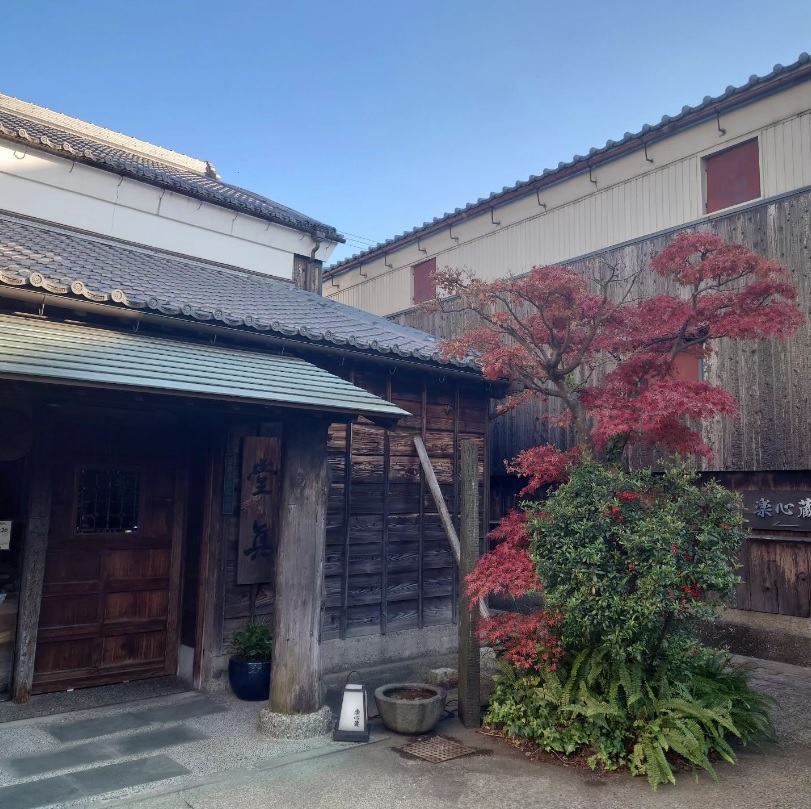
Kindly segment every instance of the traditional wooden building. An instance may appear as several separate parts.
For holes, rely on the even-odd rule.
[[[681,231],[700,227],[785,264],[798,290],[802,312],[811,314],[811,58],[804,53],[795,63],[749,81],[602,146],[406,232],[325,270],[324,293],[336,300],[369,309],[441,337],[452,337],[471,325],[468,317],[443,315],[414,305],[435,295],[430,271],[439,266],[460,267],[486,279],[521,274],[536,265],[563,263],[591,275],[603,259],[634,273]],[[806,437],[811,416],[811,325],[808,321],[790,341],[732,345],[721,342],[712,361],[684,371],[722,385],[739,399],[740,416],[709,427],[706,437],[715,454],[705,470],[743,492],[752,533],[741,556],[743,582],[735,609],[727,611],[721,632],[740,651],[811,665],[811,446]],[[496,517],[512,504],[518,486],[504,471],[503,460],[530,446],[551,441],[565,447],[572,437],[548,423],[544,407],[534,402],[493,420],[490,435],[491,514]]]
[[[320,297],[320,253],[341,239],[335,230],[266,199],[221,182],[209,165],[28,105],[0,99],[0,186],[26,192],[1,197],[0,233],[0,699],[176,673],[201,688],[217,687],[228,659],[230,635],[251,620],[267,621],[277,628],[273,677],[290,692],[276,703],[282,711],[312,710],[320,671],[454,646],[457,591],[454,561],[417,458],[414,436],[423,438],[451,514],[458,520],[457,448],[465,437],[480,442],[482,487],[489,388],[471,364],[444,362],[432,336]],[[224,212],[236,233],[231,265]],[[217,260],[202,256],[207,239]],[[266,270],[263,257],[284,276]]]

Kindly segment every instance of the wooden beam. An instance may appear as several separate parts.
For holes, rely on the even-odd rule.
[[[51,511],[52,467],[51,449],[46,436],[40,435],[33,448],[28,465],[29,484],[26,529],[22,563],[19,607],[12,694],[13,702],[24,703],[29,702],[33,680],[39,619],[42,596]]]
[[[450,515],[425,446],[421,436],[414,436],[414,441],[424,474],[435,503],[448,540],[454,554],[457,564],[460,564],[460,543]],[[482,617],[489,618],[491,613],[484,600],[479,600],[479,610]]]
[[[458,569],[460,598],[458,628],[458,670],[459,674],[458,693],[458,711],[460,719],[465,727],[478,727],[481,722],[480,691],[480,654],[478,638],[478,614],[468,608],[464,595],[466,578],[472,571],[479,557],[480,534],[479,529],[478,455],[476,443],[469,439],[461,442],[460,451],[460,560]]]
[[[326,538],[326,519],[329,485],[329,469],[327,459],[327,443],[328,421],[303,415],[284,424],[282,444],[280,515],[276,581],[274,648],[270,700],[270,711],[291,714],[316,712],[320,707],[320,627],[323,599],[323,574]]]
[[[172,676],[177,673],[178,653],[181,631],[182,614],[183,576],[185,561],[185,555],[189,474],[189,452],[187,435],[182,434],[178,442],[175,476],[171,534],[172,538],[170,572],[170,583],[166,638],[165,673]]]
[[[193,681],[195,688],[203,688],[211,680],[214,658],[219,654],[221,641],[221,626],[223,605],[219,596],[221,581],[220,573],[223,538],[222,506],[223,500],[225,441],[223,435],[212,428],[206,466],[204,489],[203,520],[200,542],[197,619],[195,635],[195,647]]]

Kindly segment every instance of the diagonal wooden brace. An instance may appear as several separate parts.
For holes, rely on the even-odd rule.
[[[448,540],[458,565],[460,561],[460,546],[458,536],[449,513],[431,462],[421,436],[414,436],[414,441],[424,474],[438,511]],[[490,610],[482,598],[479,602],[480,616],[488,619],[491,615]]]

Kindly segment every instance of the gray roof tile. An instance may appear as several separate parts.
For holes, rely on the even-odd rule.
[[[269,332],[311,343],[324,344],[396,358],[409,358],[432,364],[449,364],[438,354],[438,341],[431,335],[300,289],[287,281],[262,274],[101,237],[7,213],[0,213],[0,284],[44,290],[58,295],[71,295],[116,306],[156,311],[170,316],[205,321],[261,332]],[[451,363],[474,369],[473,361]]]
[[[465,210],[479,207],[485,203],[491,204],[523,187],[537,183],[536,188],[557,181],[559,173],[576,166],[583,171],[587,170],[590,159],[602,156],[613,149],[648,134],[679,126],[685,117],[699,113],[713,114],[720,101],[725,103],[751,89],[776,79],[789,82],[808,78],[811,73],[808,68],[811,58],[808,53],[802,53],[793,64],[786,66],[775,64],[771,72],[762,76],[752,75],[746,83],[738,87],[728,86],[722,95],[715,97],[705,96],[700,104],[693,106],[686,105],[674,116],[664,115],[657,124],[644,124],[637,133],[626,132],[620,142],[608,140],[604,146],[591,148],[586,156],[576,154],[570,161],[558,163],[556,169],[546,168],[538,175],[531,175],[528,180],[520,180],[511,185],[490,193],[488,197],[466,206]],[[332,265],[324,270],[327,276],[334,275],[354,266],[360,261],[379,251],[409,240],[423,231],[452,220],[462,212],[458,208],[451,212],[446,212],[441,215],[383,241]],[[640,140],[636,148],[643,148]]]
[[[0,108],[0,137],[21,143],[128,177],[268,221],[312,234],[318,234],[331,241],[344,242],[343,237],[332,227],[261,195],[185,168],[147,157],[84,135],[27,117],[20,113]]]

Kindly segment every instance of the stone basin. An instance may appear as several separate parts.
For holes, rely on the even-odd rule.
[[[418,735],[426,733],[433,729],[441,717],[445,706],[447,694],[443,687],[426,683],[390,683],[377,688],[374,693],[376,704],[383,722],[388,729],[398,733],[409,735]]]

